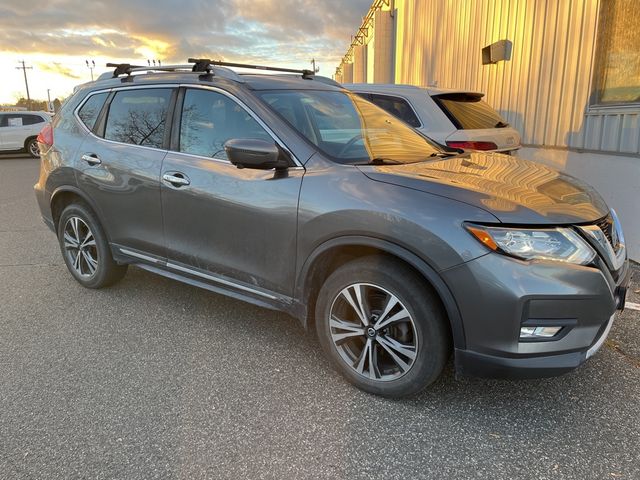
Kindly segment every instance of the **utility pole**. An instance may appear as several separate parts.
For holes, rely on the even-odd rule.
[[[318,73],[320,69],[319,67],[316,67],[316,62],[314,58],[311,61],[311,63],[313,67],[313,71],[314,73]]]
[[[50,94],[50,89],[47,89],[47,95],[48,99],[47,110],[51,112],[54,110],[52,104],[51,105]]]
[[[93,59],[90,63],[88,60],[85,60],[86,66],[90,69],[91,73],[91,80],[94,81],[93,69],[96,67],[95,62]]]
[[[25,66],[25,62],[24,60],[17,62],[23,64],[15,69],[22,69],[23,71],[25,83],[27,97],[28,105],[28,110],[31,110],[31,102],[29,90],[27,77],[26,70],[28,69],[32,69],[32,67],[27,67]]]

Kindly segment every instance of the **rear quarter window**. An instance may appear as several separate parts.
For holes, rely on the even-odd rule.
[[[413,127],[416,128],[422,125],[407,100],[400,97],[377,94],[370,94],[368,99],[373,103],[397,118],[402,120]]]
[[[476,95],[464,93],[456,93],[452,94],[444,94],[431,97],[449,118],[458,129],[488,129],[505,127],[509,125],[502,118],[495,109],[481,99],[481,95]]]
[[[21,115],[22,121],[22,125],[32,125],[40,123],[44,123],[45,121],[42,117],[38,115],[28,114],[23,114]]]
[[[93,130],[98,116],[107,98],[108,94],[106,91],[105,93],[101,93],[90,96],[78,111],[78,116],[89,130]]]

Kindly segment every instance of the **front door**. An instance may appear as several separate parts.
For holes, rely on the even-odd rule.
[[[77,154],[78,182],[99,208],[109,240],[130,256],[147,257],[149,253],[155,257],[165,257],[162,227],[160,192],[160,174],[162,162],[166,154],[164,147],[166,118],[174,90],[170,88],[149,88],[145,89],[124,89],[116,92],[111,101],[104,126],[96,135],[89,133]]]
[[[191,270],[239,285],[242,290],[266,290],[288,296],[292,295],[295,266],[297,211],[299,190],[304,170],[298,167],[284,172],[238,169],[227,160],[223,145],[230,138],[253,138],[275,141],[250,112],[225,93],[218,91],[194,88],[185,90],[179,134],[179,152],[169,152],[164,160],[162,170],[162,204],[165,236],[169,264],[187,272]]]

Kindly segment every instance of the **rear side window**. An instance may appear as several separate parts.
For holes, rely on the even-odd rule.
[[[273,141],[270,136],[246,110],[225,95],[215,92],[197,89],[188,89],[185,94],[180,129],[180,151],[192,154],[224,160],[228,160],[223,144],[230,139],[257,139]]]
[[[436,95],[433,98],[458,129],[485,129],[500,128],[509,126],[496,111],[488,104],[481,99],[481,95],[462,93]]]
[[[156,88],[158,89],[146,89],[124,90],[116,93],[109,107],[104,136],[106,139],[124,143],[158,148],[162,148],[165,130],[167,113],[173,89]]]
[[[420,122],[409,103],[404,99],[399,97],[376,94],[370,94],[368,99],[375,104],[389,113],[405,122],[413,127],[420,127]]]
[[[89,130],[93,130],[95,123],[100,112],[109,93],[105,92],[106,93],[101,93],[90,96],[78,112],[78,115],[82,122],[86,125]]]
[[[43,123],[45,120],[38,115],[30,114],[5,114],[0,117],[0,127],[17,127],[37,124],[39,123]]]
[[[22,119],[22,124],[25,125],[32,125],[40,123],[44,123],[45,121],[43,118],[38,115],[28,114],[23,114],[21,115]]]

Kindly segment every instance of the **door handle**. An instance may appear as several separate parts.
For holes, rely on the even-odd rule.
[[[162,178],[166,182],[176,187],[185,186],[190,184],[190,180],[183,174],[178,172],[174,172],[170,173],[165,173]]]
[[[97,155],[93,154],[83,154],[81,158],[90,165],[98,165],[102,163],[100,159]]]

